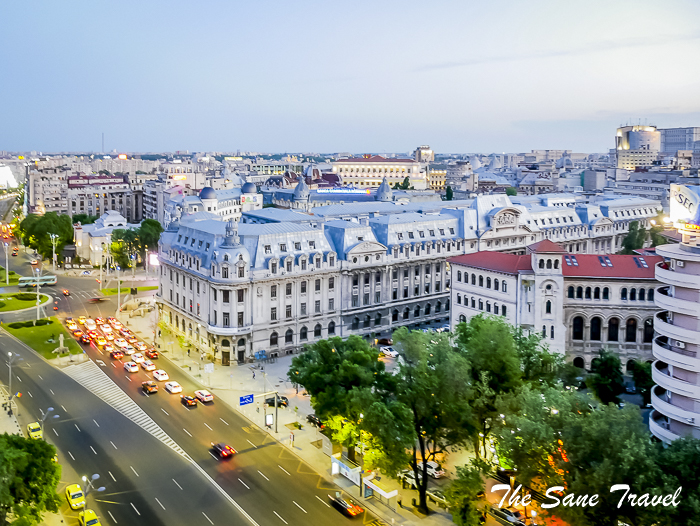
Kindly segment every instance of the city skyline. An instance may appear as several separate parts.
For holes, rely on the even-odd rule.
[[[439,152],[517,152],[543,148],[603,153],[613,146],[612,130],[626,122],[653,124],[660,127],[690,126],[700,122],[700,109],[694,99],[700,80],[699,68],[689,59],[700,48],[700,34],[692,23],[700,8],[695,3],[679,1],[671,6],[642,1],[633,11],[623,5],[563,6],[549,1],[517,6],[497,2],[484,6],[443,2],[426,7],[416,2],[326,6],[311,2],[287,6],[211,3],[206,11],[193,12],[184,2],[169,3],[167,12],[157,5],[121,4],[119,12],[80,1],[66,6],[3,6],[3,17],[15,21],[0,38],[4,50],[3,69],[13,73],[0,89],[6,108],[0,148],[12,151],[101,151],[101,134],[105,132],[105,151],[233,151],[405,151],[419,144],[430,144]]]

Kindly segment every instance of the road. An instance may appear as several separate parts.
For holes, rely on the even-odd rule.
[[[89,476],[95,473],[102,475],[97,485],[106,487],[105,492],[88,494],[88,504],[97,511],[105,524],[205,524],[204,514],[215,524],[228,524],[238,512],[221,493],[212,490],[212,486],[188,460],[160,442],[68,377],[3,332],[0,336],[0,345],[4,351],[18,353],[22,359],[12,367],[13,390],[22,392],[19,405],[20,420],[23,424],[38,419],[48,407],[54,407],[58,419],[48,419],[45,428],[45,437],[58,448],[60,463],[70,465],[68,471]],[[70,511],[64,499],[62,509],[67,517],[75,520],[77,512]],[[2,380],[7,381],[9,372],[6,361],[2,360]],[[69,483],[83,483],[75,479],[63,479],[59,492]],[[236,523],[245,524],[245,519],[239,514]]]
[[[102,370],[166,433],[232,498],[260,525],[306,524],[319,525],[350,521],[329,505],[328,495],[338,490],[299,458],[225,404],[219,401],[189,409],[182,405],[178,395],[170,395],[161,387],[158,394],[147,397],[140,391],[141,382],[152,377],[142,369],[137,373],[126,373],[121,362],[112,360],[95,345],[82,345],[91,359],[105,364]],[[103,303],[91,304],[86,300],[98,295],[97,282],[93,278],[60,276],[56,287],[42,287],[42,292],[51,293],[58,299],[58,315],[60,319],[82,315],[107,317],[116,310],[116,297],[111,297]],[[178,475],[170,477],[170,470],[186,461],[149,435],[147,440],[132,440],[139,465],[150,467],[164,462],[163,455],[176,456],[176,460],[166,461],[168,476],[159,468],[153,471],[157,480],[182,479],[186,466],[177,469]],[[119,471],[121,477],[128,476],[127,460],[122,455],[121,450],[97,449],[97,444],[110,444],[103,436],[92,438],[91,445],[98,451],[92,467],[79,466],[78,472]],[[92,395],[88,414],[73,415],[74,408],[64,404],[71,412],[71,418],[81,418],[88,423],[96,415],[110,414],[109,420],[114,421],[117,433],[134,434],[135,423],[123,424],[124,418]],[[201,521],[185,522],[184,518],[199,513],[204,496],[197,493],[191,496],[189,490],[183,495],[169,495],[179,503],[185,503],[188,511],[171,524],[206,524]],[[172,379],[180,383],[188,394],[201,387],[182,371],[164,360],[156,364],[166,369]],[[227,442],[239,452],[232,460],[223,462],[214,458],[210,451],[211,442]],[[53,375],[41,373],[42,377],[63,378],[61,385],[70,384],[75,391],[70,395],[74,400],[86,397],[86,391],[59,372],[35,357]],[[139,505],[162,518],[164,510],[153,507],[155,496],[162,485],[153,481]],[[40,381],[33,375],[32,394],[43,393],[46,397],[37,399],[46,407],[60,405],[50,392],[44,392]],[[17,273],[29,275],[28,257],[21,255],[13,258]],[[366,511],[362,519],[364,524],[381,524],[375,516]],[[186,487],[191,488],[194,481],[203,479],[202,473],[186,477]],[[69,434],[60,447],[67,450],[75,437]],[[228,513],[234,513],[230,504],[222,505],[214,502],[211,509],[229,508]],[[124,492],[141,492],[142,486],[133,486]],[[38,416],[40,405],[26,408]],[[64,288],[70,289],[70,297],[63,297],[60,291]],[[216,495],[210,482],[208,494],[213,499]],[[144,474],[139,471],[138,483],[143,483]],[[81,447],[90,451],[89,445],[81,441]],[[125,477],[125,484],[135,478]],[[169,507],[159,495],[160,502]],[[214,523],[221,524],[209,514]],[[91,430],[100,434],[100,428]],[[136,459],[129,466],[135,466]]]

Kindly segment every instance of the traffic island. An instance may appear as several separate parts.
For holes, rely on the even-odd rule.
[[[25,310],[37,307],[36,306],[36,301],[37,297],[36,293],[22,292],[15,293],[10,293],[0,294],[0,312],[5,312]],[[51,301],[51,297],[45,294],[40,294],[40,302],[42,306]]]
[[[56,317],[41,319],[37,321],[17,322],[3,325],[6,331],[33,349],[46,359],[51,360],[58,357],[54,351],[60,344],[60,336],[63,336],[63,345],[67,350],[70,355],[83,354],[83,351],[78,344]]]

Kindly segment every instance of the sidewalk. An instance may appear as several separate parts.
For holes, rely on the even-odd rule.
[[[204,364],[209,362],[200,360],[195,350],[191,349],[190,356],[179,345],[176,337],[164,334],[158,340],[162,357],[172,362],[174,366],[180,367],[196,381],[211,391],[219,401],[223,401],[260,428],[264,428],[265,413],[275,413],[275,407],[264,407],[263,397],[256,398],[254,403],[243,406],[239,405],[240,396],[253,394],[258,395],[273,391],[289,399],[289,408],[278,408],[277,432],[273,429],[268,433],[282,444],[292,449],[294,453],[327,480],[338,486],[354,499],[359,501],[389,524],[436,526],[446,526],[452,523],[450,514],[435,504],[431,504],[432,514],[426,517],[417,513],[411,504],[411,500],[418,497],[416,491],[402,489],[400,483],[382,474],[382,481],[390,490],[398,489],[403,505],[395,510],[373,498],[367,499],[359,498],[359,487],[341,475],[332,475],[330,457],[322,451],[322,440],[318,429],[306,422],[306,416],[313,413],[309,396],[304,394],[303,389],[298,392],[286,378],[293,356],[284,356],[272,362],[254,364],[223,366],[215,364],[213,373],[204,373]],[[148,341],[152,340],[153,321],[150,317],[158,315],[155,310],[144,317],[129,318],[122,313],[119,319],[138,336]],[[454,466],[463,464],[464,456],[453,453],[446,463],[445,468],[448,473],[454,473]],[[302,424],[302,429],[296,429],[295,422]]]

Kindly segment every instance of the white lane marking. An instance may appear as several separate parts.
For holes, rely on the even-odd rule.
[[[116,368],[116,366],[114,362],[111,362],[112,366]]]
[[[30,391],[27,391],[27,392],[32,399],[33,397],[33,396]]]
[[[97,454],[97,453],[93,447],[91,445],[90,447],[91,449],[96,456]]]
[[[209,522],[209,523],[213,525],[214,524],[208,516],[203,512],[202,513],[204,516]]]
[[[262,473],[262,472],[258,470],[258,473],[264,478],[268,481],[270,480]]]
[[[289,472],[286,470],[280,465],[278,465],[279,468],[288,475],[291,476]]]
[[[51,394],[55,396],[55,394],[52,389],[49,389],[51,393]]]
[[[72,460],[75,461],[75,459],[70,451],[68,451],[68,453]]]
[[[109,514],[111,518],[114,522],[116,524],[117,522],[113,515],[112,515],[111,511],[108,510],[108,514]]]
[[[321,502],[329,508],[332,507],[322,499],[316,495],[315,497]]]
[[[286,521],[275,511],[272,512],[285,524],[288,524],[287,521]]]
[[[61,404],[61,408],[62,408],[64,412],[67,412],[66,408],[62,405]]]
[[[77,424],[74,423],[74,425],[78,432],[82,432],[81,431]]]
[[[115,483],[116,481],[116,480],[112,473],[109,470],[108,473],[113,480]]]
[[[43,381],[43,377],[40,375],[38,375],[38,378]]]
[[[110,442],[110,443],[114,448],[116,450],[118,449],[116,445],[111,441]]]
[[[95,419],[93,419],[93,421],[97,427],[100,427],[98,423],[97,423]]]
[[[239,482],[247,488],[245,489],[250,489],[250,487],[244,482],[239,478],[238,477]]]
[[[209,453],[212,457],[213,458],[216,460],[218,460],[218,458],[210,451]]]
[[[134,466],[130,466],[131,469],[138,478],[139,476],[139,475],[133,467]]]
[[[228,426],[229,424],[224,420],[222,419],[224,418],[220,418],[220,419],[224,424]]]
[[[184,430],[186,434],[187,433],[191,438],[193,436],[184,428],[183,427],[183,432]]]
[[[21,382],[22,382],[22,379],[18,376],[16,376],[17,379]]]
[[[56,430],[57,429],[52,428],[52,431],[56,434],[54,435],[59,436]]]
[[[158,498],[155,498],[156,502],[160,505],[163,510],[167,510],[166,509],[159,500]]]
[[[130,377],[125,375],[127,379],[131,382],[132,381]]]
[[[180,490],[184,490],[183,489],[175,479],[172,479],[173,481],[177,486]]]
[[[165,409],[161,408],[162,411],[168,416],[169,416],[169,414]]]
[[[213,429],[206,423],[203,424],[208,428],[208,429],[213,431]]]
[[[293,501],[294,504],[305,513],[306,513],[308,512],[295,501]]]
[[[250,444],[255,448],[257,448],[257,446],[249,440],[247,440],[249,443]]]
[[[141,515],[139,511],[137,509],[133,503],[130,503],[135,512],[140,516]]]

